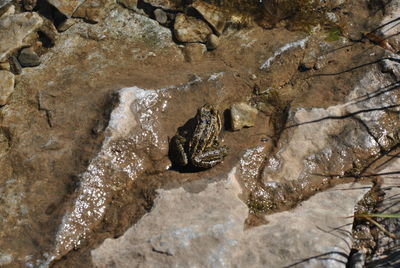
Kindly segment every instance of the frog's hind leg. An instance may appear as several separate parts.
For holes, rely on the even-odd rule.
[[[203,151],[201,154],[192,157],[191,160],[191,164],[196,167],[203,168],[209,168],[213,167],[221,162],[222,162],[223,158],[227,155],[227,147],[223,146],[215,149],[216,148],[211,148],[208,150]]]
[[[170,142],[170,146],[169,155],[172,162],[177,165],[182,167],[187,165],[188,163],[188,158],[186,153],[185,152],[185,142],[186,142],[185,138],[179,135],[177,135],[172,138]]]

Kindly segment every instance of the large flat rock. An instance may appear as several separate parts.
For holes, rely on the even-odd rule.
[[[248,208],[238,197],[241,191],[235,177],[235,169],[233,169],[226,180],[208,185],[206,189],[199,193],[190,193],[181,188],[168,191],[161,190],[152,211],[144,217],[119,238],[106,240],[96,249],[92,251],[92,260],[96,267],[255,267],[281,267],[291,265],[295,267],[346,267],[346,257],[350,251],[352,218],[345,218],[353,214],[355,205],[370,188],[356,184],[345,184],[315,195],[294,210],[279,213],[266,217],[268,224],[245,230],[244,222],[248,214]]]

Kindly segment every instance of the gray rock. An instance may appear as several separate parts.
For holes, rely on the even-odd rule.
[[[168,19],[167,15],[165,11],[159,8],[154,11],[154,13],[155,19],[161,24],[165,24],[168,20]]]
[[[72,15],[75,11],[85,0],[47,0],[47,2],[48,2],[56,8],[67,17],[71,17]]]
[[[34,67],[40,65],[41,62],[39,57],[34,50],[30,47],[29,48],[25,48],[21,50],[20,54],[18,57],[18,59],[20,63],[23,67]]]
[[[174,29],[174,33],[177,39],[181,42],[206,42],[207,36],[213,32],[209,27],[204,21],[191,17],[189,17],[182,13],[180,13],[175,17]]]
[[[366,255],[364,252],[360,251],[353,253],[352,255],[349,262],[348,267],[351,268],[364,268],[365,266],[366,259]]]
[[[346,256],[350,251],[351,236],[352,218],[345,218],[354,212],[354,206],[369,189],[359,184],[354,185],[348,184],[336,187],[331,190],[317,194],[293,210],[267,216],[268,224],[244,230],[244,222],[248,214],[248,207],[237,197],[241,192],[240,186],[235,179],[235,168],[228,176],[226,181],[209,184],[205,190],[199,193],[190,193],[181,188],[168,191],[161,190],[152,210],[118,239],[107,239],[96,249],[91,252],[93,264],[100,268],[114,264],[114,267],[239,267],[285,267],[297,263],[297,267],[345,267]]]
[[[257,116],[258,110],[245,103],[237,103],[232,105],[230,110],[231,116],[231,126],[233,130],[239,130],[244,127],[251,127],[255,125],[255,123]]]
[[[206,51],[206,47],[204,44],[198,43],[189,43],[187,44],[186,44],[184,49],[185,59],[189,62],[195,62],[200,60],[203,56],[203,55]]]
[[[136,8],[137,10],[137,4],[138,0],[116,0],[118,1],[116,2],[121,4],[125,7],[129,9],[135,10]]]
[[[34,32],[42,25],[43,21],[41,17],[35,12],[32,13],[27,12],[0,18],[0,29],[2,29],[0,32],[0,62],[4,62],[9,54],[20,48],[25,45],[24,39],[30,34]]]
[[[200,13],[203,17],[213,28],[213,29],[217,35],[221,35],[225,27],[227,21],[226,17],[222,11],[217,9],[215,6],[204,2],[205,1],[200,1],[196,0],[191,6]]]
[[[207,49],[212,50],[216,49],[219,45],[220,42],[219,37],[214,34],[211,34],[207,36],[207,44],[206,42]]]
[[[14,85],[15,81],[14,80],[14,76],[11,72],[7,71],[0,71],[0,106],[7,104],[10,97],[14,90]]]
[[[32,11],[35,7],[37,3],[37,0],[23,0],[23,5],[24,9],[28,11]]]

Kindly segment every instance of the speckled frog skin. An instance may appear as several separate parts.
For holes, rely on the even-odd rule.
[[[171,139],[170,148],[172,156],[172,161],[177,165],[183,167],[189,165],[199,168],[210,168],[220,163],[227,154],[227,146],[220,146],[218,139],[222,126],[219,112],[211,105],[206,104],[198,110],[194,120],[194,126],[192,131],[189,131],[189,134],[177,134]]]

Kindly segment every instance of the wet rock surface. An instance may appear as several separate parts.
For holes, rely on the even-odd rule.
[[[399,142],[398,107],[398,77],[396,20],[396,0],[385,6],[385,18],[375,2],[368,5],[363,1],[325,3],[340,25],[340,30],[313,26],[312,31],[295,31],[289,18],[266,30],[256,26],[230,25],[243,18],[202,1],[186,2],[170,1],[50,1],[38,2],[33,12],[25,12],[21,2],[15,3],[14,11],[0,18],[3,24],[23,17],[22,30],[14,31],[18,22],[0,32],[3,62],[7,61],[15,77],[15,90],[0,111],[0,267],[92,267],[114,262],[123,268],[127,261],[150,266],[154,264],[195,263],[204,266],[257,266],[276,263],[303,265],[343,265],[329,261],[335,258],[346,264],[351,245],[349,232],[355,203],[365,195],[372,182],[379,186],[380,163],[392,160]],[[214,105],[223,115],[223,127],[220,135],[221,143],[229,148],[223,162],[208,170],[174,169],[168,156],[169,142],[179,128],[189,121],[204,104]],[[229,129],[229,109],[232,103],[248,103],[259,110],[253,127],[234,132]],[[173,29],[178,12],[188,21],[197,21],[190,34],[194,41],[182,45]],[[34,68],[21,68],[17,60],[19,49],[30,45],[43,62]],[[374,243],[385,251],[396,244],[382,233]],[[155,20],[154,12],[158,7],[167,14],[168,20],[163,26]],[[218,49],[206,51],[211,33],[219,35]],[[132,246],[127,237],[138,230],[136,245]],[[370,251],[366,256],[367,263],[381,260]],[[372,32],[383,22],[390,32]],[[396,230],[397,223],[389,222],[387,229]],[[338,208],[340,217],[327,213]],[[128,258],[120,257],[124,252],[135,253]],[[179,226],[184,231],[177,233],[173,226]],[[294,223],[282,225],[288,218]],[[280,241],[280,247],[275,247],[275,240]],[[185,222],[184,218],[193,219],[192,223]]]

